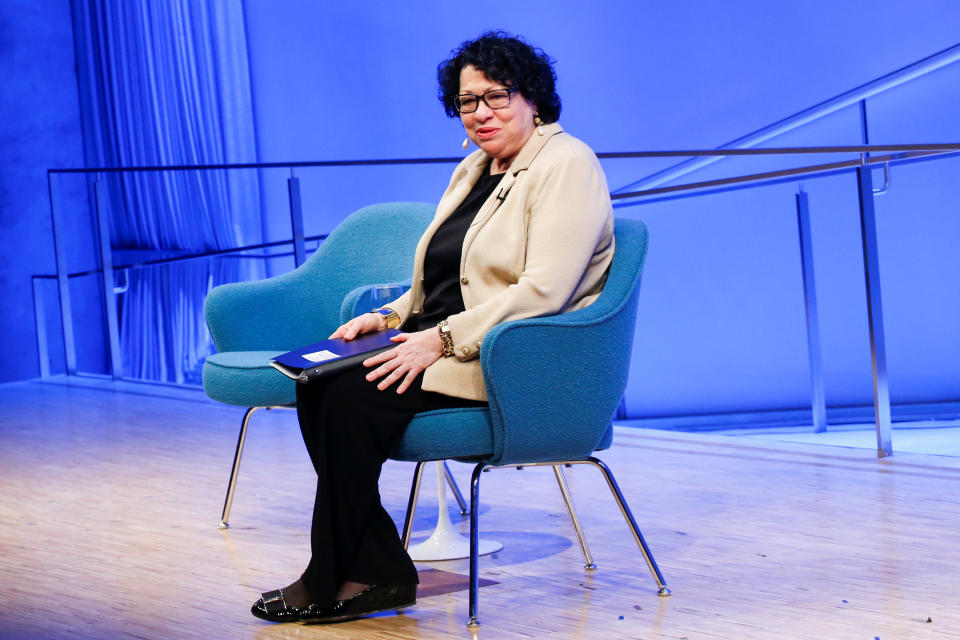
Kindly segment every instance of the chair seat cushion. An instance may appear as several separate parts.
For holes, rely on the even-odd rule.
[[[452,458],[484,458],[493,454],[493,440],[490,410],[486,408],[462,408],[431,411],[416,414],[406,429],[402,438],[391,454],[392,459],[407,461],[437,460]]]
[[[270,366],[271,359],[286,352],[286,350],[274,351],[238,351],[217,353],[207,357],[202,371],[203,387],[208,396],[215,400],[229,404],[248,407],[288,405],[296,402],[295,382]]]

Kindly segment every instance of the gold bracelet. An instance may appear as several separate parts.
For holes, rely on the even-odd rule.
[[[372,311],[372,312],[380,314],[387,324],[387,328],[391,329],[399,327],[401,324],[400,318],[397,312],[388,308],[379,308]]]
[[[447,320],[443,319],[437,325],[441,341],[443,357],[450,357],[454,355],[454,343]]]

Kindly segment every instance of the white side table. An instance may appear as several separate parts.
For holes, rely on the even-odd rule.
[[[452,525],[447,507],[445,475],[442,461],[436,461],[436,469],[438,492],[438,506],[439,510],[437,524],[432,534],[425,540],[408,548],[409,555],[415,561],[435,561],[468,558],[470,554],[469,538],[460,534]],[[480,539],[479,544],[479,555],[485,555],[498,551],[504,547],[500,542]]]

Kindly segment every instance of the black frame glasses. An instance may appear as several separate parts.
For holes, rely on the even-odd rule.
[[[473,113],[478,109],[481,99],[486,106],[492,110],[496,110],[505,108],[509,106],[511,94],[519,90],[516,88],[509,87],[501,89],[494,89],[487,91],[480,95],[469,93],[460,94],[454,97],[454,105],[458,113],[463,114]],[[461,100],[465,98],[471,98],[475,100],[475,103],[464,108]],[[490,96],[493,94],[506,94],[506,102],[500,104],[503,98],[499,95]],[[495,104],[490,104],[492,100]]]

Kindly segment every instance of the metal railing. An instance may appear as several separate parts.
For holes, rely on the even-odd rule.
[[[874,419],[876,427],[878,456],[884,457],[892,453],[892,430],[880,278],[876,220],[874,197],[889,188],[891,165],[955,156],[960,152],[960,143],[918,145],[877,145],[713,151],[707,153],[689,152],[698,155],[751,155],[825,153],[859,153],[858,159],[722,179],[697,182],[612,195],[618,201],[631,198],[648,198],[625,205],[643,205],[670,199],[705,196],[736,188],[751,188],[758,185],[851,173],[857,174],[858,197],[874,397]],[[826,431],[826,411],[815,282],[814,278],[812,240],[807,194],[801,188],[796,197],[796,204],[811,380],[811,408],[815,432]],[[884,166],[885,186],[877,191],[873,187],[871,167],[878,164]],[[620,157],[650,157],[645,153],[625,154]],[[893,152],[883,156],[868,156],[879,152]]]
[[[870,141],[867,133],[866,100],[877,95],[954,64],[960,61],[960,44],[956,44],[800,111],[722,145],[718,146],[717,151],[732,151],[753,147],[853,105],[859,105],[860,111],[862,141],[865,145]],[[628,190],[649,189],[703,168],[719,159],[715,154],[702,154],[701,157],[690,159],[647,176],[615,190],[616,194]]]
[[[885,181],[888,185],[891,166],[960,155],[960,143],[939,144],[830,146],[748,149],[615,152],[596,154],[603,159],[654,158],[659,157],[777,156],[815,154],[856,154],[855,158],[788,169],[612,194],[616,207],[645,205],[670,199],[701,197],[734,189],[744,189],[811,178],[856,173],[857,181],[874,393],[874,417],[876,425],[878,454],[882,457],[892,453],[890,408],[877,243],[876,217],[872,198],[882,190],[874,190],[871,169],[878,165],[884,168]],[[288,163],[259,163],[70,169],[49,170],[49,185],[57,268],[56,276],[34,276],[35,302],[42,375],[49,375],[48,353],[44,324],[45,313],[36,289],[38,279],[57,278],[67,372],[76,375],[76,357],[68,286],[70,278],[97,273],[102,278],[110,348],[111,376],[121,378],[119,334],[113,290],[113,271],[184,260],[197,259],[290,245],[293,249],[282,255],[294,255],[296,266],[305,261],[307,241],[322,241],[325,235],[304,237],[299,179],[292,174],[288,180],[291,227],[291,239],[228,249],[157,259],[117,266],[113,266],[106,216],[99,197],[95,198],[100,268],[73,273],[66,272],[62,239],[58,235],[57,175],[69,173],[90,174],[225,169],[288,168],[313,167],[412,165],[461,162],[462,158],[401,159],[324,161]],[[798,236],[800,245],[811,383],[811,407],[815,432],[826,431],[826,414],[808,202],[806,194],[801,188],[796,197]],[[99,194],[99,180],[94,189]]]

